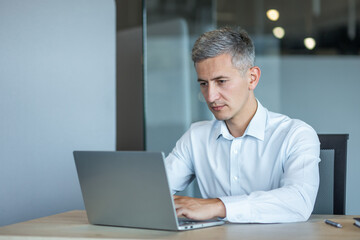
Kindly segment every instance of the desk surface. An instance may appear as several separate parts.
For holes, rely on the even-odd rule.
[[[97,226],[88,224],[85,211],[72,211],[64,213],[6,226],[0,228],[0,240],[5,239],[99,239],[238,239],[255,239],[259,240],[264,239],[289,239],[293,240],[300,239],[324,239],[328,240],[335,239],[360,239],[360,228],[353,225],[355,216],[327,215],[313,215],[308,222],[280,224],[227,224],[220,226],[181,232],[162,231],[128,228],[117,227]],[[324,223],[324,219],[332,219],[342,224],[343,228],[339,228],[333,227]]]

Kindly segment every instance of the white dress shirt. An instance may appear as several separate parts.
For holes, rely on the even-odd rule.
[[[320,144],[316,132],[307,124],[299,120],[291,119],[286,116],[268,111],[258,101],[258,107],[243,136],[235,138],[230,133],[224,121],[215,120],[198,122],[191,125],[190,129],[178,140],[175,147],[165,160],[166,168],[171,188],[173,193],[184,190],[192,180],[196,177],[203,198],[218,198],[224,203],[226,210],[226,220],[233,222],[253,222],[268,223],[306,221],[312,212],[319,185],[319,172],[318,168],[320,149]]]

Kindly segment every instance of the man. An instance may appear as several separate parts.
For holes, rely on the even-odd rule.
[[[255,54],[252,41],[246,32],[223,28],[203,34],[196,42],[192,51],[192,58],[194,62],[201,90],[209,108],[217,120],[194,123],[186,133],[180,138],[175,147],[166,159],[166,164],[171,190],[175,193],[183,190],[196,177],[203,199],[180,196],[174,196],[177,215],[199,220],[217,217],[233,222],[260,222],[264,223],[306,221],[312,212],[319,184],[319,142],[316,132],[304,122],[271,112],[264,108],[255,97],[254,91],[260,79],[261,71],[254,63]]]

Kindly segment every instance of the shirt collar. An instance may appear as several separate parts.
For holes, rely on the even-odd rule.
[[[264,140],[266,122],[267,120],[267,112],[266,107],[265,109],[257,99],[257,109],[255,114],[251,120],[243,136],[243,137],[248,136],[246,135],[252,136],[262,141]],[[217,140],[220,136],[222,136],[226,139],[231,140],[235,139],[234,138],[230,133],[224,121],[218,121],[219,123],[214,133]]]

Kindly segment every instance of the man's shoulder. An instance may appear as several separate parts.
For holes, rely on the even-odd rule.
[[[265,131],[271,132],[274,131],[279,131],[277,130],[285,131],[299,127],[307,127],[311,128],[310,126],[303,121],[298,119],[294,119],[284,114],[271,111],[264,107],[259,103],[261,107],[262,110],[260,115],[265,116],[261,119],[263,119],[265,126]]]
[[[276,127],[282,126],[287,127],[292,129],[300,127],[311,128],[312,130],[312,127],[310,125],[303,121],[299,119],[291,118],[289,116],[282,114],[269,111],[268,112],[268,124],[271,128],[271,126]]]
[[[215,120],[207,120],[205,121],[200,121],[192,123],[189,130],[192,131],[196,131],[194,132],[201,131],[212,131],[210,130],[217,126],[219,121]]]
[[[188,134],[193,138],[199,139],[197,138],[206,139],[214,135],[220,134],[221,124],[222,121],[214,120],[209,120],[207,121],[201,121],[193,123],[191,125],[188,131]]]
[[[281,135],[287,135],[287,137],[295,137],[296,135],[300,135],[313,136],[311,137],[317,136],[316,132],[310,125],[303,121],[299,119],[291,118],[288,116],[283,114],[271,112],[269,110],[268,115],[268,123],[267,123],[269,130],[278,131],[280,131],[284,133]]]

